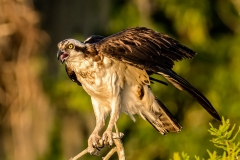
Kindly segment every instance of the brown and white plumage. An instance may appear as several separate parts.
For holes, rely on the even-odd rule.
[[[134,120],[134,115],[138,114],[144,119],[149,121],[152,126],[162,134],[169,132],[180,132],[181,126],[168,110],[153,94],[149,86],[151,81],[159,81],[148,76],[151,74],[158,74],[164,77],[176,87],[187,92],[194,98],[215,118],[220,120],[220,117],[207,98],[191,85],[184,79],[175,73],[172,69],[174,62],[186,58],[192,58],[196,53],[190,49],[182,45],[177,41],[170,37],[164,34],[156,32],[150,29],[142,27],[130,28],[118,33],[105,38],[101,36],[91,36],[83,43],[73,39],[68,39],[61,41],[58,45],[59,50],[57,55],[60,61],[65,63],[67,73],[71,80],[81,85],[84,89],[91,97],[92,102],[96,119],[96,126],[88,141],[88,152],[93,153],[98,144],[101,139],[108,144],[112,145],[112,130],[121,112],[128,114]],[[105,123],[105,118],[110,115],[108,127],[100,138],[99,133]],[[160,83],[165,83],[160,81]]]

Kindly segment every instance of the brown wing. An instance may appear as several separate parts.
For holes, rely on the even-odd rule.
[[[184,58],[192,58],[196,53],[190,49],[182,45],[177,41],[167,35],[160,33],[154,31],[150,29],[142,27],[135,28],[130,28],[118,33],[111,36],[107,37],[95,44],[95,46],[99,53],[112,58],[124,61],[140,68],[148,69],[155,71],[159,68],[172,68],[174,64],[173,60],[174,61],[182,60]]]
[[[81,84],[78,80],[75,73],[71,68],[66,65],[65,64],[65,68],[68,76],[73,82],[76,82],[80,87],[81,85]]]
[[[91,43],[96,43],[105,38],[105,37],[98,35],[93,35],[89,37],[84,41],[85,45],[87,43],[93,44]]]
[[[184,79],[175,73],[172,69],[175,61],[181,60],[185,58],[192,58],[196,53],[190,49],[182,45],[177,41],[167,35],[160,33],[154,31],[150,29],[142,27],[138,27],[136,28],[130,28],[118,33],[108,37],[100,41],[94,45],[99,54],[102,54],[108,57],[116,59],[125,62],[142,69],[159,74],[163,76],[177,88],[181,90],[185,90],[187,92],[201,104],[212,116],[218,120],[222,120],[221,119],[217,112],[205,96]]]

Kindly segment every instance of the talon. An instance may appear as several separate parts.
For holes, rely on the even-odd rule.
[[[105,131],[103,134],[102,139],[105,145],[107,145],[112,146],[113,144],[113,135],[112,131]]]
[[[96,142],[93,142],[92,145],[93,148],[96,148]]]
[[[104,147],[104,143],[102,139],[100,139],[98,144],[98,148],[103,148]]]
[[[92,147],[88,147],[88,153],[92,155],[94,155],[95,149]]]
[[[96,148],[99,152],[103,147],[104,149],[104,144],[102,139],[100,139],[98,144]]]
[[[95,156],[99,156],[100,154],[98,152],[102,146],[102,144],[99,148],[99,142],[101,139],[101,137],[97,134],[93,134],[95,133],[91,134],[88,140],[88,153]]]
[[[112,138],[109,142],[109,143],[110,148],[113,144],[113,142]]]
[[[93,155],[93,156],[100,156],[100,153],[98,151],[101,151],[96,148],[96,149],[92,147],[88,147],[88,152],[90,155]],[[96,150],[97,149],[97,150]]]

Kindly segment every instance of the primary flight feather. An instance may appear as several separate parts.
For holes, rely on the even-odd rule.
[[[88,152],[94,155],[95,149],[99,148],[99,141],[103,140],[105,144],[113,145],[112,130],[121,113],[126,113],[134,120],[134,115],[137,114],[147,121],[158,131],[162,134],[169,132],[179,132],[182,127],[164,105],[152,92],[149,86],[152,80],[165,84],[166,83],[150,77],[150,74],[158,74],[164,77],[178,89],[184,90],[194,98],[216,119],[220,120],[219,115],[205,96],[184,79],[175,73],[172,69],[174,62],[187,58],[193,58],[196,53],[190,49],[184,46],[177,41],[165,34],[159,33],[147,28],[139,27],[126,29],[108,37],[99,36],[95,35],[90,37],[83,42],[72,39],[65,39],[58,44],[59,49],[57,55],[58,59],[63,63],[65,63],[66,71],[70,79],[83,87],[83,88],[91,97],[93,107],[96,118],[96,126],[93,131],[88,140]],[[110,115],[110,119],[107,128],[101,137],[99,134],[104,126],[106,117]]]

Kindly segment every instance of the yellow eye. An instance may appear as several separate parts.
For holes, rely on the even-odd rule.
[[[73,49],[73,44],[69,44],[71,45],[68,45],[68,49]]]

